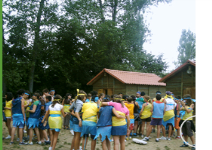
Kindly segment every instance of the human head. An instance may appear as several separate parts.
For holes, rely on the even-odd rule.
[[[134,102],[136,100],[136,96],[132,95],[129,97],[133,97],[132,98]]]
[[[23,89],[19,89],[16,93],[17,97],[23,96],[25,92],[25,90]]]
[[[122,97],[121,98],[123,97],[123,94],[121,93],[117,94]]]
[[[137,99],[138,98],[141,97],[141,92],[139,90],[136,94]]]
[[[167,96],[168,95],[169,95],[173,94],[169,91],[166,91]]]
[[[92,91],[91,94],[93,96],[97,96],[98,95],[97,91]]]
[[[161,100],[161,95],[159,94],[156,95],[156,100]]]
[[[145,96],[145,92],[141,92],[141,96]]]
[[[40,94],[35,92],[32,97],[33,100],[39,99],[40,95]]]
[[[50,95],[54,96],[55,94],[55,90],[56,89],[52,88],[50,90]]]
[[[191,98],[190,94],[186,94],[183,96],[183,100],[185,100],[186,105],[190,106],[193,102],[191,99]]]
[[[5,98],[6,96],[6,101],[9,101],[13,99],[13,95],[12,92],[6,92]]]
[[[25,91],[24,95],[23,96],[24,99],[28,99],[30,96],[30,92],[29,91]]]
[[[130,103],[134,100],[133,99],[132,97],[128,97],[126,98],[129,103]]]
[[[174,99],[176,103],[179,101],[181,101],[181,97],[179,96],[178,96]]]
[[[51,96],[46,96],[46,102],[50,102],[52,98]]]
[[[92,97],[91,93],[88,93],[87,95],[87,99],[90,99]]]
[[[105,102],[109,102],[110,100],[110,96],[109,95],[105,95],[104,99],[103,99]],[[106,100],[107,101],[105,101],[105,100]]]
[[[103,99],[105,96],[105,94],[104,93],[100,93],[99,96],[99,98]]]
[[[145,102],[148,102],[150,98],[149,96],[145,95],[144,98]]]
[[[52,103],[52,107],[54,107],[56,103],[59,103],[62,99],[62,98],[58,93],[57,96],[56,94]]]
[[[128,95],[124,95],[123,98],[125,101],[126,101],[129,96]]]
[[[114,102],[121,103],[122,105],[123,108],[124,106],[124,102],[122,101],[122,97],[120,95],[116,95],[114,98]]]
[[[71,95],[72,96],[70,93],[66,93],[65,99],[71,99]]]
[[[159,95],[157,94],[161,95],[161,92],[160,91],[156,91],[156,95]]]
[[[86,98],[87,95],[86,92],[82,91],[84,90],[79,90],[79,92],[77,98],[78,99],[84,102]]]
[[[43,91],[43,95],[48,96],[49,95],[49,91],[46,87],[45,89],[43,89],[42,93]]]

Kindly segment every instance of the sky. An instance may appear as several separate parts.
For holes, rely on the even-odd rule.
[[[164,61],[166,61],[169,67],[168,67],[166,72],[170,72],[176,68],[173,62],[178,60],[177,59],[178,53],[177,49],[179,45],[179,42],[181,35],[183,29],[190,30],[194,33],[196,33],[195,26],[195,0],[172,0],[172,2],[167,4],[168,3],[159,3],[157,6],[153,6],[149,7],[149,8],[145,14],[144,19],[145,20],[149,30],[151,31],[151,37],[147,38],[151,41],[150,42],[146,42],[143,46],[146,51],[155,55],[163,54]]]

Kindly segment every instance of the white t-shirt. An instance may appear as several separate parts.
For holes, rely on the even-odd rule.
[[[167,111],[171,110],[175,108],[176,104],[172,98],[167,98],[166,101],[166,106],[165,111]]]
[[[52,111],[61,111],[61,110],[63,107],[63,105],[57,103],[53,106],[55,107],[52,107],[52,103],[49,107],[49,110]]]

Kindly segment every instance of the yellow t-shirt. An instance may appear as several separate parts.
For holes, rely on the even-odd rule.
[[[193,115],[193,109],[191,112],[187,113],[187,111],[185,111],[185,115],[183,116],[182,120],[185,120]],[[186,106],[187,110],[188,109],[190,108],[191,109],[190,107]],[[187,120],[192,120],[192,118],[191,118]]]
[[[11,110],[5,109],[5,116],[7,117],[11,117],[12,113],[11,115]],[[12,100],[8,101],[6,101],[6,106],[4,107],[11,108],[12,108]]]
[[[129,111],[129,115],[130,119],[134,119],[134,104],[131,104],[125,103],[126,108],[127,107]]]
[[[151,103],[147,103],[147,106],[145,106],[143,111],[141,115],[141,119],[145,119],[151,117],[152,113],[151,111],[152,105]]]
[[[96,103],[92,102],[87,102],[89,103],[83,103],[82,110],[83,116],[82,114],[82,119],[86,121],[98,122],[97,121],[97,114],[99,111],[99,110]]]

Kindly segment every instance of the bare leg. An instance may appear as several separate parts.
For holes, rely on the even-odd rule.
[[[158,139],[160,135],[160,131],[161,125],[157,125],[157,137]]]
[[[71,149],[69,150],[73,150],[74,148],[75,139],[75,135],[74,133],[74,138],[72,140]]]
[[[107,150],[107,145],[106,138],[102,143],[102,148],[103,150]],[[100,137],[101,139],[101,136]]]
[[[14,138],[14,136],[16,128],[14,127],[13,126],[11,133],[11,142],[13,142]]]
[[[125,135],[121,135],[123,136],[120,136],[120,140],[121,150],[125,150]]]
[[[141,130],[141,131],[144,136],[144,131],[145,123],[146,122],[142,121]],[[140,129],[139,132],[140,134]]]
[[[146,122],[146,136],[148,131],[150,124],[150,122]],[[144,133],[144,132],[143,131],[143,133]]]
[[[22,144],[23,140],[22,142],[23,137],[23,128],[19,128],[19,139]]]
[[[86,149],[88,138],[89,137],[83,137],[82,146],[82,150],[84,150],[84,145],[85,143],[85,147]],[[86,144],[85,142],[86,140]]]
[[[162,128],[163,136],[166,137],[165,131],[165,127],[163,125]]]
[[[75,139],[74,142],[75,140],[74,145],[74,149],[76,150],[80,149],[79,148],[81,137],[80,136],[81,132],[75,132],[74,135],[76,134],[77,135],[73,137],[75,137]]]
[[[59,133],[59,132],[54,131],[53,138],[53,143],[52,150],[55,150],[56,145]]]
[[[51,130],[51,137],[50,135],[51,143],[51,147],[53,147],[53,142],[55,130]]]
[[[170,138],[172,131],[172,125],[169,125],[169,126],[168,138]]]
[[[43,138],[44,138],[48,141],[49,140],[47,134],[46,130],[42,130],[42,132]]]
[[[44,139],[43,130],[39,129],[40,137],[41,142],[44,142]]]
[[[146,137],[149,137],[152,130],[152,125],[149,125],[149,128],[146,129],[148,129],[147,132]]]
[[[111,150],[111,147],[109,139],[106,137],[106,141],[108,150]]]
[[[29,131],[29,142],[31,143],[32,142],[33,132],[33,128],[30,128]]]
[[[96,140],[93,140],[92,138],[91,143],[91,150],[95,150],[96,144]]]
[[[191,139],[193,146],[195,143],[194,136],[191,136],[190,139]]]
[[[114,142],[114,150],[119,150],[119,136],[113,136]]]
[[[11,124],[11,118],[7,118],[6,127],[7,125],[9,135],[11,136],[11,129],[12,131]]]
[[[38,143],[40,140],[40,136],[39,129],[37,128],[35,128],[35,131],[38,139]]]
[[[138,122],[139,121],[135,121],[134,126],[134,133],[136,133],[137,134]]]

